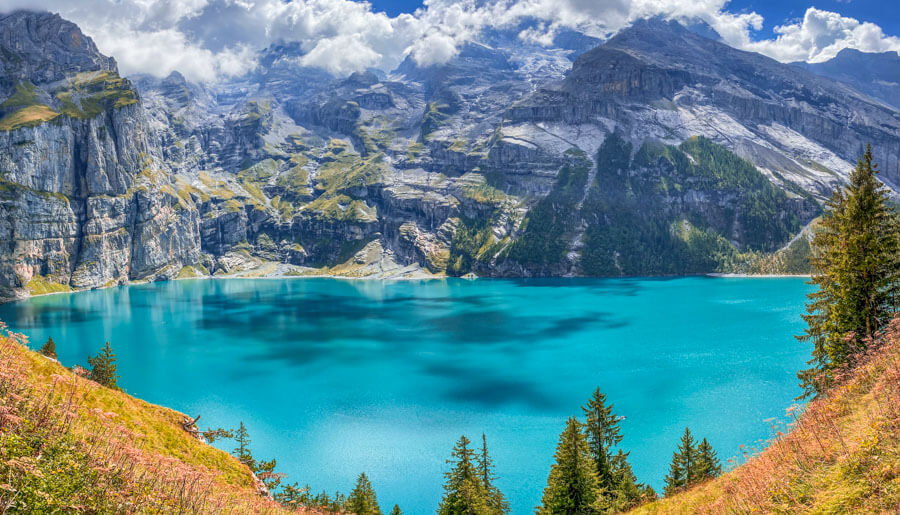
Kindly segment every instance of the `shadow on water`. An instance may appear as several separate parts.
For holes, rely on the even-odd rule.
[[[450,347],[454,355],[474,352],[501,363],[529,353],[536,345],[571,338],[584,331],[623,328],[630,322],[610,313],[577,308],[566,316],[520,312],[517,307],[522,298],[533,294],[507,289],[507,285],[546,287],[562,285],[587,288],[590,294],[634,296],[640,289],[634,281],[615,279],[492,279],[475,282],[449,280],[416,296],[422,285],[406,283],[366,284],[364,296],[356,284],[333,282],[270,282],[255,284],[251,281],[196,283],[186,282],[135,286],[74,295],[66,302],[46,305],[36,302],[5,306],[20,330],[75,324],[114,324],[140,312],[150,312],[156,324],[180,324],[181,331],[193,332],[195,337],[172,341],[184,350],[201,349],[211,340],[234,348],[246,346],[245,365],[221,371],[236,381],[263,376],[272,364],[297,368],[299,373],[310,373],[336,365],[345,366],[382,360],[399,360],[438,382],[437,393],[449,402],[475,404],[489,408],[517,405],[543,411],[554,408],[553,398],[537,379],[499,367],[471,370],[434,362],[436,356],[445,356]]]
[[[544,412],[555,411],[561,405],[542,386],[541,381],[536,378],[512,377],[494,369],[463,367],[448,363],[431,361],[422,365],[421,371],[428,376],[439,379],[439,383],[444,385],[437,393],[446,401],[462,404],[472,404],[491,409],[495,409],[509,405],[517,405]]]
[[[15,329],[20,331],[38,329],[48,326],[56,326],[88,323],[100,320],[102,316],[100,310],[82,309],[72,305],[61,306],[57,305],[52,306],[21,303],[16,303],[0,307],[0,320],[6,320],[15,321]]]

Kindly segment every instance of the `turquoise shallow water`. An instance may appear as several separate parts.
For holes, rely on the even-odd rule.
[[[597,386],[607,393],[623,420],[624,442],[638,479],[660,488],[673,450],[685,425],[711,442],[723,459],[738,454],[740,444],[751,444],[768,436],[767,418],[781,416],[799,392],[794,372],[803,366],[810,350],[792,338],[801,331],[804,296],[811,288],[798,278],[758,279],[692,277],[672,279],[575,279],[390,282],[320,279],[179,281],[36,298],[0,306],[0,318],[31,337],[34,348],[52,335],[63,364],[83,363],[109,339],[119,357],[120,384],[131,394],[202,418],[200,425],[233,427],[243,420],[251,432],[253,453],[260,458],[277,457],[280,469],[315,491],[349,491],[358,472],[365,471],[374,482],[383,509],[398,503],[407,514],[433,513],[440,498],[444,461],[461,433],[475,440],[485,431],[501,477],[498,484],[511,501],[514,513],[529,513],[540,500],[559,432]]]

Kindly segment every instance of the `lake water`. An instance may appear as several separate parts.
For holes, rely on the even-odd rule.
[[[235,427],[245,421],[256,458],[277,458],[280,470],[314,490],[349,492],[359,471],[369,474],[384,510],[398,503],[407,514],[433,513],[440,499],[445,461],[461,433],[476,441],[485,432],[501,478],[498,483],[511,502],[514,514],[527,514],[539,503],[560,430],[599,385],[623,417],[623,441],[638,479],[660,489],[672,453],[686,424],[699,437],[707,437],[723,459],[739,454],[739,447],[769,437],[768,417],[780,417],[799,393],[795,372],[803,366],[810,350],[792,337],[801,332],[804,295],[811,289],[799,278],[761,279],[691,277],[672,279],[437,280],[408,282],[350,281],[332,279],[190,280],[41,297],[0,306],[0,319],[29,336],[35,348],[52,335],[64,365],[82,364],[108,340],[117,353],[121,386],[133,395],[201,418],[200,427]]]

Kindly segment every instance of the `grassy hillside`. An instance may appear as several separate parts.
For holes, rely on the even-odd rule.
[[[824,397],[810,403],[803,412],[791,409],[787,415],[793,420],[783,434],[774,426],[774,438],[766,450],[727,474],[684,492],[637,509],[636,513],[866,513],[896,513],[900,508],[900,320],[895,320],[888,328],[878,344]]]
[[[198,440],[182,428],[183,414],[144,402],[121,392],[106,388],[78,376],[59,364],[24,348],[21,335],[9,334],[0,322],[0,512],[49,513],[80,511],[95,513],[154,512],[212,513],[233,512],[273,513],[281,511],[277,504],[259,495],[249,469],[233,457]]]

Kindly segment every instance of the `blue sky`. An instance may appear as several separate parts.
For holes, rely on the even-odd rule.
[[[391,16],[396,16],[401,13],[412,13],[418,8],[422,6],[422,2],[415,0],[376,0],[371,2],[374,11],[379,12],[384,12]]]
[[[813,2],[806,0],[733,0],[727,4],[728,10],[736,12],[745,11],[754,11],[764,16],[766,21],[764,29],[759,33],[761,37],[772,37],[772,28],[786,22],[802,18],[806,10],[810,7],[836,12],[842,15],[877,24],[882,27],[887,34],[900,35],[900,1],[896,0],[820,0]],[[405,4],[408,2],[391,2],[385,1],[384,3]]]
[[[728,9],[735,12],[754,11],[764,16],[766,21],[764,28],[757,33],[762,37],[773,37],[772,28],[793,20],[802,18],[807,8],[812,7],[835,12],[865,21],[877,23],[890,35],[900,35],[900,0],[821,0],[814,2],[807,0],[731,0],[727,5]],[[401,13],[411,13],[422,6],[422,0],[371,0],[373,11],[386,13],[391,16],[396,16]]]
[[[559,31],[573,29],[603,39],[648,15],[710,23],[726,43],[734,47],[763,54],[783,62],[825,62],[846,47],[869,52],[900,51],[900,0],[800,0],[428,0],[427,6],[416,0],[373,0],[369,3],[343,0],[0,0],[0,11],[22,8],[51,10],[78,24],[97,44],[101,51],[116,58],[123,74],[148,73],[162,77],[177,69],[192,81],[213,82],[223,77],[241,75],[254,68],[259,50],[279,41],[298,42],[302,52],[295,57],[300,65],[321,68],[339,76],[371,68],[391,71],[408,56],[424,67],[452,60],[465,41],[476,40],[485,29],[509,30],[525,44],[549,45]]]

